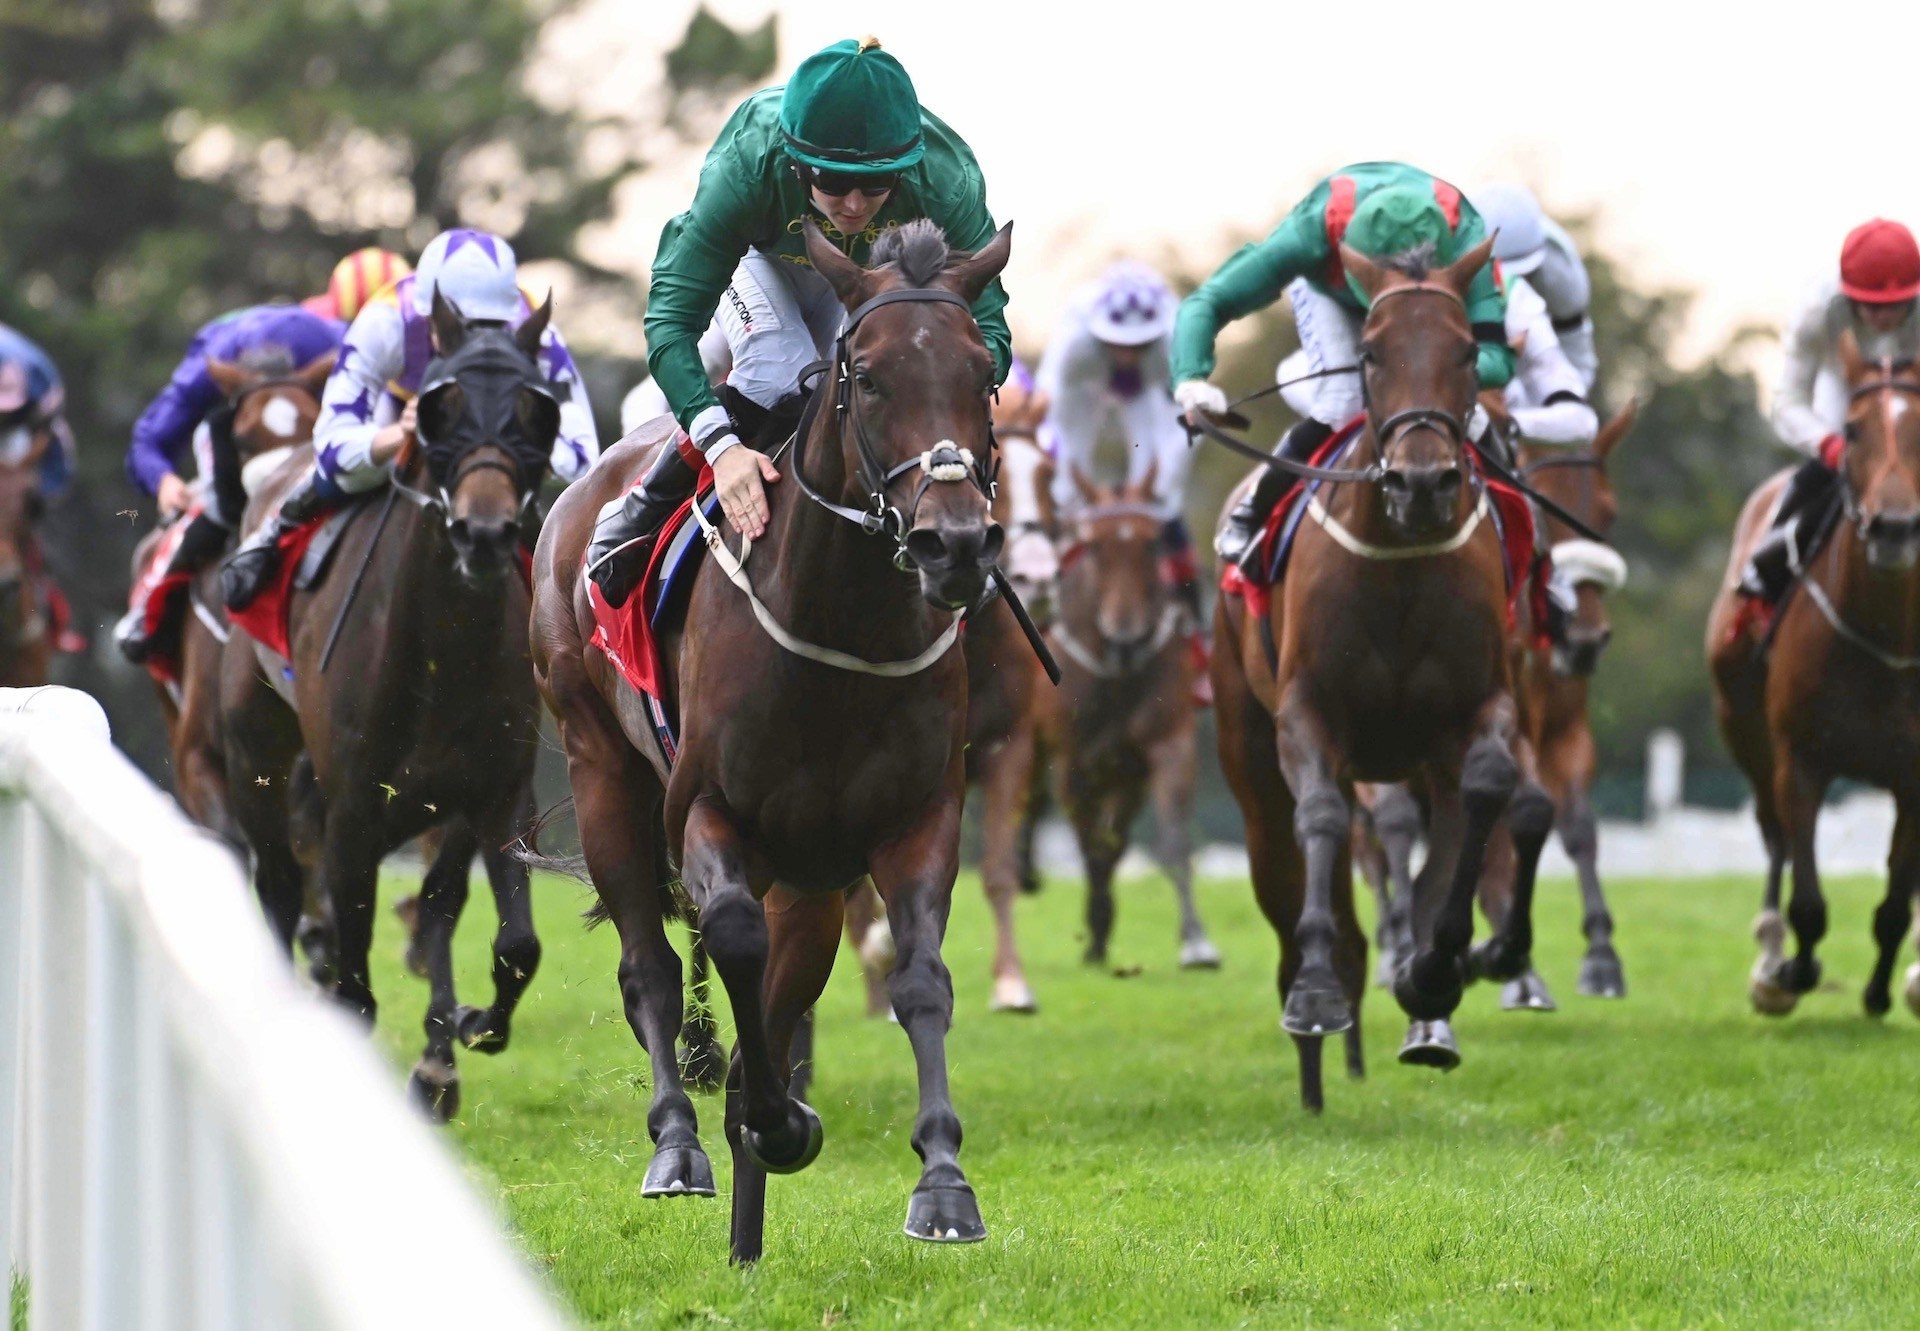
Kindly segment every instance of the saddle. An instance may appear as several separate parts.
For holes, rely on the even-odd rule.
[[[633,594],[618,609],[608,605],[597,586],[583,577],[596,623],[589,644],[600,650],[644,700],[656,747],[644,751],[664,782],[678,753],[678,713],[665,696],[665,674],[660,655],[660,637],[683,622],[697,570],[708,552],[699,524],[692,519],[693,505],[698,501],[709,519],[718,521],[719,505],[710,468],[684,435],[676,435],[674,445],[700,472],[695,494],[667,518],[654,542],[645,574]]]
[[[342,536],[357,517],[368,508],[369,494],[351,496],[344,505],[285,533],[278,542],[281,562],[272,582],[243,610],[229,613],[232,623],[279,656],[291,657],[289,614],[293,592],[313,590],[324,581]]]

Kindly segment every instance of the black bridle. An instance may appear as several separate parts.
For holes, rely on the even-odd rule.
[[[489,423],[484,430],[449,447],[423,440],[426,466],[430,480],[437,470],[448,474],[429,492],[410,485],[402,478],[398,463],[389,471],[392,489],[426,513],[438,514],[444,524],[452,525],[452,497],[470,477],[491,470],[506,476],[520,498],[520,518],[537,517],[538,494],[546,469],[545,455],[535,461],[524,448],[516,448]],[[515,345],[508,356],[496,340],[481,341],[478,335],[449,356],[434,359],[426,369],[415,402],[424,403],[434,392],[462,383],[462,374],[475,366],[492,372],[517,375],[516,387],[533,392],[551,404],[557,422],[560,402],[535,362]],[[488,447],[497,455],[473,456]],[[436,467],[436,454],[445,459]]]

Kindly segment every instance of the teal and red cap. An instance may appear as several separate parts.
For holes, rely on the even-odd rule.
[[[1852,230],[1843,244],[1840,263],[1841,290],[1849,299],[1870,304],[1894,304],[1913,300],[1920,295],[1920,247],[1906,225],[1877,217]]]
[[[836,42],[804,60],[784,88],[779,122],[787,153],[797,161],[816,170],[849,175],[881,175],[897,173],[920,161],[925,151],[921,109],[913,83],[900,63],[882,48],[876,37]]]

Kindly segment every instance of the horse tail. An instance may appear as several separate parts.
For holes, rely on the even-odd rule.
[[[539,848],[540,837],[555,820],[572,814],[574,799],[569,795],[537,815],[525,830],[507,846],[508,853],[530,868],[562,875],[592,886],[584,855],[576,853],[548,853]],[[604,905],[597,901],[585,914],[589,927],[608,919]]]

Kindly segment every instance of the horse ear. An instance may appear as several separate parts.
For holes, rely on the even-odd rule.
[[[315,358],[295,371],[291,378],[294,383],[317,398],[323,392],[325,385],[337,362],[338,352],[329,351]]]
[[[253,375],[239,364],[214,357],[209,355],[206,359],[206,368],[209,376],[225,397],[231,399],[238,396],[252,381]]]
[[[1085,472],[1076,464],[1069,464],[1069,476],[1082,498],[1090,505],[1097,505],[1102,501],[1102,495],[1099,488]]]
[[[1608,458],[1611,452],[1630,432],[1635,422],[1639,408],[1638,397],[1631,400],[1622,411],[1603,425],[1597,434],[1593,447],[1595,454],[1604,461]]]
[[[860,304],[860,290],[866,271],[828,240],[809,216],[803,222],[803,241],[808,259],[816,271],[827,280],[838,297],[850,311]]]
[[[1158,457],[1149,460],[1145,471],[1135,483],[1129,487],[1133,492],[1133,497],[1143,501],[1150,501],[1154,495],[1158,474]]]
[[[550,288],[543,302],[514,332],[515,342],[527,357],[537,361],[542,339],[550,323],[552,310],[553,294]]]
[[[458,350],[465,342],[468,330],[464,317],[456,304],[441,294],[436,285],[433,294],[431,312],[431,325],[438,353],[444,357]]]
[[[1867,372],[1867,365],[1858,343],[1857,337],[1851,329],[1845,329],[1838,340],[1837,352],[1843,372],[1844,380],[1851,385],[1860,382]]]
[[[1007,222],[987,244],[966,258],[948,268],[944,276],[955,284],[961,294],[972,304],[985,289],[1002,271],[1010,258],[1012,231],[1012,222]]]
[[[1342,243],[1339,247],[1339,255],[1344,272],[1359,285],[1363,293],[1370,299],[1378,294],[1386,283],[1389,270],[1354,248]]]
[[[1435,276],[1448,285],[1465,300],[1472,282],[1489,261],[1493,253],[1494,235],[1489,235],[1484,240],[1453,263],[1438,271]]]

